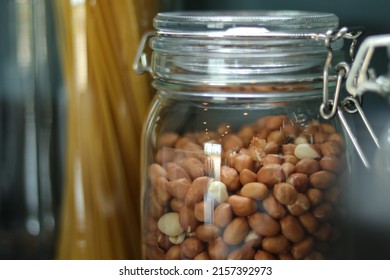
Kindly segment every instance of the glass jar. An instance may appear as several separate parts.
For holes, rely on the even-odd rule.
[[[324,64],[328,54],[322,35],[329,30],[338,28],[338,19],[334,14],[291,11],[258,11],[254,12],[217,12],[160,13],[155,17],[154,25],[157,30],[150,43],[153,51],[150,68],[146,63],[141,67],[150,71],[154,78],[153,84],[157,92],[144,127],[142,155],[142,202],[143,258],[150,259],[327,259],[344,258],[346,243],[342,243],[343,195],[352,171],[350,145],[338,118],[322,119],[319,108],[323,100],[324,77]],[[343,39],[333,41],[333,60],[343,60]],[[329,71],[328,88],[332,93],[336,85],[335,75]]]

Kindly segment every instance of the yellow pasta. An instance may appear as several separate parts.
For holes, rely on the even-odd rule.
[[[151,28],[150,24],[157,10],[157,1],[115,0],[74,1],[70,0],[60,0],[55,2],[64,77],[68,93],[66,165],[66,181],[63,200],[57,258],[62,259],[137,259],[141,258],[140,237],[140,180],[139,176],[140,158],[140,138],[142,125],[152,93],[148,77],[137,75],[132,71],[131,66],[142,34]]]

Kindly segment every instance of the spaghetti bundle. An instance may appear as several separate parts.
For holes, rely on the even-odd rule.
[[[64,191],[58,248],[58,259],[140,259],[140,180],[139,176],[140,138],[143,122],[152,93],[147,77],[133,73],[131,66],[141,35],[150,28],[149,24],[157,9],[155,1],[119,0],[104,0],[84,1],[58,0],[56,9],[64,77],[66,82],[68,102],[67,111],[66,183]]]

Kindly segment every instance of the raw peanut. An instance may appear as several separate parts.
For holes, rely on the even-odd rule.
[[[157,230],[157,220],[150,215],[149,215],[147,219],[146,220],[146,227],[147,231],[153,232]]]
[[[161,164],[154,163],[149,166],[148,171],[149,178],[153,185],[156,180],[157,179],[161,177],[168,178],[168,174],[165,168],[160,165]]]
[[[246,197],[235,195],[233,195],[229,197],[227,201],[231,206],[233,212],[236,216],[245,217],[243,216],[248,216],[256,212],[256,203],[254,199]]]
[[[150,213],[153,218],[158,219],[164,214],[165,210],[163,206],[159,203],[155,195],[153,195],[149,201],[149,209]]]
[[[198,159],[193,157],[186,157],[177,162],[181,167],[183,167],[192,180],[198,177],[200,177],[204,175],[204,166],[202,162]]]
[[[285,175],[283,171],[282,166],[278,164],[268,164],[266,165],[265,165],[258,171],[257,176],[257,181],[265,184],[269,187],[271,187],[276,184],[284,181],[285,179]]]
[[[223,240],[224,240],[226,244],[232,245],[236,245],[242,242],[248,233],[249,231],[249,226],[246,217],[237,217],[230,222],[225,229],[223,235]]]
[[[222,166],[221,169],[220,180],[225,184],[228,189],[228,190],[233,192],[238,190],[240,186],[240,182],[238,172],[233,168],[226,166]]]
[[[313,145],[308,144],[304,143],[305,144],[300,144],[296,145],[294,152],[294,155],[299,159],[306,159],[304,158],[315,159],[320,158],[320,154],[319,153]]]
[[[319,222],[318,221],[311,212],[307,212],[299,216],[298,218],[300,222],[304,228],[308,233],[313,233],[317,230],[319,226]]]
[[[218,204],[222,203],[226,201],[228,197],[227,187],[226,186],[223,182],[219,181],[212,181],[209,185],[207,192],[207,197],[211,199],[217,203]]]
[[[286,216],[280,220],[281,230],[282,234],[290,241],[296,243],[296,242],[300,242],[305,237],[305,233],[299,221],[295,217],[291,215]]]
[[[252,170],[254,165],[254,162],[249,155],[240,153],[235,157],[234,162],[234,164],[233,165],[237,172],[240,172],[245,169],[249,169]]]
[[[146,258],[152,260],[165,260],[165,254],[164,250],[160,248],[157,246],[147,246],[146,251]]]
[[[249,144],[251,140],[254,136],[255,132],[253,127],[251,126],[246,126],[242,128],[241,128],[237,135],[238,135],[238,137],[242,139],[244,145],[246,148]]]
[[[256,182],[252,182],[245,185],[244,185],[240,191],[240,193],[242,196],[252,198],[258,200],[262,200],[266,198],[268,196],[269,192],[269,191],[266,185],[262,183]]]
[[[303,259],[308,256],[311,252],[314,246],[314,241],[311,237],[307,237],[307,238],[298,243],[293,244],[291,248],[291,253],[295,260]]]
[[[198,223],[198,220],[195,218],[194,211],[193,209],[188,207],[189,206],[184,206],[184,207],[180,209],[179,216],[179,221],[181,226],[184,230],[184,231],[189,233],[193,231],[197,227]]]
[[[220,227],[224,227],[228,225],[232,219],[233,218],[233,214],[232,209],[230,204],[226,203],[222,203],[216,207],[214,211],[213,222],[216,226]]]
[[[289,139],[293,139],[297,137],[298,129],[298,128],[293,121],[289,120],[283,123],[282,130]]]
[[[321,123],[320,126],[320,130],[328,134],[335,133],[336,131],[335,127],[333,125],[326,123]]]
[[[166,205],[166,204],[169,200],[171,197],[167,189],[168,181],[165,177],[159,177],[159,178],[155,180],[154,187],[156,198],[161,205]]]
[[[291,143],[286,144],[282,145],[282,151],[283,155],[294,155],[294,150],[295,152],[296,145]]]
[[[323,156],[319,162],[322,169],[325,170],[335,173],[339,173],[340,172],[342,168],[342,164],[340,159],[336,156],[332,155],[327,155],[329,156]]]
[[[186,234],[184,233],[182,234],[181,234],[177,236],[173,236],[169,237],[169,241],[173,244],[177,244],[176,245],[180,244],[185,240]]]
[[[333,208],[331,204],[327,202],[324,202],[315,207],[312,211],[313,214],[315,218],[316,218],[320,221],[326,221],[330,219],[333,213]]]
[[[171,132],[166,132],[159,137],[158,146],[161,147],[174,147],[175,145],[175,144],[180,137],[177,133]]]
[[[298,137],[294,139],[294,144],[296,145],[303,144],[307,144],[309,143],[308,138],[308,137],[304,135],[302,135],[298,136]]]
[[[239,177],[239,179],[241,183],[241,185],[244,185],[251,182],[255,182],[257,179],[257,174],[252,171],[248,169],[244,169],[240,172]]]
[[[313,140],[314,138],[314,143],[317,144],[319,143],[320,144],[324,142],[325,142],[326,138],[327,138],[327,134],[321,131],[316,131],[315,133],[314,131]]]
[[[286,209],[278,200],[277,201],[271,193],[263,202],[263,207],[272,218],[278,219],[284,217],[286,214]]]
[[[292,204],[296,201],[298,193],[294,187],[290,184],[286,183],[277,183],[279,184],[275,184],[273,191],[274,196],[280,203],[284,205],[288,205]]]
[[[180,245],[174,245],[166,252],[165,259],[168,260],[180,260],[181,258],[181,249]]]
[[[268,252],[263,250],[259,250],[255,253],[254,260],[276,260],[275,256]]]
[[[339,145],[343,152],[345,149],[345,142],[343,136],[342,136],[338,133],[334,133],[330,135],[329,135],[327,139],[327,141],[336,141]]]
[[[225,165],[229,167],[233,167],[235,159],[235,157],[238,155],[238,151],[228,150],[224,152],[222,156],[222,161]],[[214,168],[214,161],[213,164],[213,170]]]
[[[343,151],[343,149],[337,141],[328,141],[324,143],[323,143],[320,145],[321,153],[325,156],[333,155],[336,156],[340,155]]]
[[[194,215],[197,220],[201,222],[204,222],[205,220],[205,201],[202,201],[195,204],[194,209]]]
[[[325,223],[321,225],[320,226],[313,234],[313,236],[317,239],[321,241],[325,241],[329,240],[330,237],[332,232],[332,228],[330,224],[326,223]]]
[[[178,179],[185,178],[189,180],[191,180],[185,169],[176,163],[172,162],[169,162],[165,164],[165,167],[167,171],[167,174],[169,181],[173,181]]]
[[[174,197],[180,200],[182,200],[184,199],[187,192],[191,185],[191,181],[186,178],[183,178],[168,182],[166,186],[168,193]]]
[[[246,237],[245,237],[244,241],[245,245],[251,246],[252,248],[259,247],[261,245],[262,237],[253,230],[250,230]]]
[[[340,195],[340,188],[336,186],[328,190],[324,193],[325,200],[333,204],[336,204]]]
[[[238,248],[229,253],[227,257],[228,260],[253,260],[255,254],[255,250],[250,246],[246,245],[243,246]]]
[[[205,246],[203,242],[202,242],[198,239],[194,237],[190,237],[186,239],[185,239],[183,243],[181,245],[181,251],[184,256],[187,257],[191,259],[205,250]]]
[[[280,224],[275,219],[268,215],[260,212],[256,212],[255,214],[249,216],[248,218],[248,222],[251,228],[257,233],[264,236],[273,236],[279,233],[280,231]]]
[[[184,231],[180,224],[179,218],[179,214],[175,212],[169,212],[160,217],[157,224],[159,230],[163,233],[168,236],[177,236],[183,233]]]
[[[166,251],[167,250],[173,245],[170,241],[168,236],[164,234],[159,231],[157,231],[156,234],[156,240],[159,247]]]
[[[202,224],[198,226],[195,231],[196,235],[197,238],[204,242],[207,242],[212,240],[218,237],[220,233],[220,229],[215,225],[211,224]]]
[[[292,173],[288,178],[286,182],[292,185],[297,191],[298,192],[302,193],[303,192],[306,190],[308,185],[309,179],[307,175],[303,173]]]
[[[267,142],[274,142],[280,145],[284,144],[287,140],[287,138],[283,131],[277,130],[273,130],[275,131],[270,132],[267,137]]]
[[[221,260],[226,259],[226,258],[228,254],[228,248],[227,244],[223,241],[222,237],[219,237],[209,242],[208,247],[208,252],[210,259],[215,260]]]
[[[287,205],[287,208],[290,213],[295,216],[300,216],[310,208],[310,203],[308,198],[303,194],[298,192],[296,201],[293,204]]]
[[[318,161],[314,159],[308,158],[303,158],[305,159],[301,159],[295,166],[295,172],[307,174],[309,176],[314,173],[320,170],[320,166]]]
[[[146,234],[144,238],[144,241],[146,245],[155,246],[157,246],[157,241],[155,232],[150,232]]]
[[[258,137],[254,137],[251,141],[248,150],[251,157],[253,161],[257,162],[261,162],[263,157],[266,155],[265,152],[266,143],[265,139],[262,139]]]
[[[287,178],[292,174],[293,174],[295,170],[295,166],[291,163],[287,162],[283,162],[285,163],[281,163],[283,164],[281,165],[286,178]]]
[[[265,143],[267,144],[265,145],[263,150],[266,155],[271,154],[278,154],[279,152],[279,145],[275,142],[267,142],[269,143]]]
[[[181,200],[176,198],[172,198],[170,201],[170,206],[172,210],[172,211],[177,212],[179,212],[181,208],[185,205],[184,200]]]
[[[193,260],[210,260],[210,258],[207,252],[208,251],[204,251],[194,257]]]
[[[264,238],[262,242],[262,248],[268,252],[272,254],[280,254],[284,253],[290,248],[290,244],[286,237],[282,235],[277,235],[275,236],[269,236]]]
[[[225,136],[224,137],[222,141],[222,146],[224,150],[231,150],[238,151],[245,146],[242,139],[238,136],[234,134],[229,134]]]
[[[275,154],[266,154],[262,159],[262,163],[263,165],[272,164],[276,164],[281,165],[283,160],[282,159],[279,155]]]
[[[175,160],[176,154],[174,149],[165,147],[158,150],[155,156],[155,162],[161,165],[166,162],[170,162]]]
[[[330,188],[331,186],[335,184],[336,180],[336,176],[331,172],[323,170],[321,170],[310,175],[309,180],[311,185],[315,188],[323,190],[326,189]]]
[[[310,188],[311,189],[307,189],[306,193],[305,193],[310,202],[311,205],[313,206],[317,205],[322,202],[323,198],[323,196],[322,191],[318,189]]]
[[[196,203],[201,201],[203,198],[208,188],[208,186],[211,181],[211,179],[205,176],[201,177],[199,177],[194,180],[188,190],[185,197],[185,204],[190,207],[193,207]]]
[[[283,159],[286,164],[287,162],[293,164],[295,166],[299,161],[299,159],[293,155],[285,155],[284,154]]]
[[[287,121],[287,117],[284,115],[277,115],[273,116],[267,116],[262,118],[261,120],[264,124],[265,128],[266,128],[269,130],[278,130],[282,127],[284,122]]]

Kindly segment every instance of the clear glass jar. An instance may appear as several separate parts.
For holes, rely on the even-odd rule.
[[[344,258],[345,243],[340,243],[343,196],[351,170],[350,145],[337,118],[322,120],[319,111],[323,95],[323,71],[327,53],[324,42],[302,34],[321,34],[338,27],[338,18],[332,14],[291,11],[259,11],[253,12],[162,13],[157,15],[154,22],[157,33],[151,40],[152,56],[150,70],[154,77],[153,84],[157,92],[144,127],[142,155],[142,189],[143,257],[147,259],[303,259]],[[342,59],[342,39],[333,43],[335,61]],[[335,78],[332,74],[329,83],[330,93],[335,87]]]

